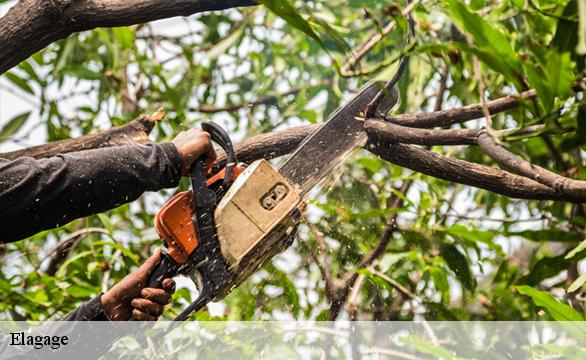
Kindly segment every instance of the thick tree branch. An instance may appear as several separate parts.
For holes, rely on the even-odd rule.
[[[469,120],[476,119],[483,116],[483,111],[482,104],[474,104],[459,108],[437,111],[429,113],[408,114],[393,116],[387,116],[385,120],[405,126],[420,128],[447,127],[457,123],[461,123]],[[486,103],[488,110],[493,114],[511,109],[517,107],[520,103],[519,99],[525,100],[535,98],[536,94],[534,90],[530,90],[521,93],[517,96],[506,96]]]
[[[0,153],[0,158],[13,159],[24,156],[36,158],[46,158],[60,154],[91,149],[125,145],[146,143],[150,141],[148,136],[157,121],[161,120],[165,114],[162,110],[160,110],[151,115],[142,115],[125,125],[94,134],[66,140],[58,141],[11,152],[4,153]]]
[[[514,198],[544,200],[557,200],[575,202],[586,202],[586,197],[578,197],[568,194],[559,194],[553,189],[536,181],[495,168],[446,157],[424,149],[409,145],[397,144],[374,140],[377,142],[366,145],[368,150],[386,160],[396,164],[427,175],[441,179],[488,190],[503,195]]]
[[[427,145],[433,146],[438,145],[477,145],[477,137],[484,129],[453,129],[439,130],[414,128],[398,125],[390,122],[386,122],[372,119],[365,122],[365,130],[368,134],[391,142],[408,144]],[[506,134],[513,135],[528,135],[545,129],[545,125],[534,125],[520,129],[512,134],[509,130],[502,130],[495,132],[500,135]]]
[[[484,152],[501,165],[510,169],[515,172],[545,185],[555,190],[557,193],[582,199],[586,198],[586,181],[574,180],[554,173],[537,165],[534,165],[511,153],[497,144],[491,136],[485,131],[481,131],[477,137],[478,144]]]
[[[143,0],[21,0],[14,5],[4,17],[0,19],[0,75],[6,71],[53,42],[66,37],[75,32],[89,30],[99,27],[106,27],[127,26],[177,16],[186,16],[205,11],[220,10],[242,6],[256,5],[252,0],[175,0],[171,1]]]

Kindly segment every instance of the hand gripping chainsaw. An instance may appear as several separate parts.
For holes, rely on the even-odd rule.
[[[201,123],[202,129],[210,134],[212,141],[220,145],[227,155],[226,166],[211,177],[205,171],[205,158],[197,159],[190,169],[191,190],[176,194],[160,209],[155,218],[155,228],[163,240],[166,248],[161,261],[150,276],[147,287],[161,287],[163,279],[181,274],[191,277],[195,282],[199,292],[198,298],[173,320],[180,321],[204,307],[209,301],[221,299],[270,259],[292,244],[305,207],[303,197],[357,146],[365,144],[366,139],[360,114],[385,84],[381,82],[367,83],[346,105],[334,112],[328,121],[305,139],[291,156],[277,169],[265,160],[258,160],[246,167],[239,166],[233,146],[227,133],[219,126],[210,122]],[[384,99],[377,109],[378,113],[387,113],[394,105],[399,97],[394,88]]]

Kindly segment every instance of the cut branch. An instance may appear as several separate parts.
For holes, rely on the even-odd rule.
[[[252,0],[179,0],[169,1],[147,0],[131,0],[127,1],[117,0],[21,0],[14,5],[5,16],[0,19],[0,75],[6,71],[53,42],[65,38],[75,32],[89,30],[99,27],[108,27],[127,26],[177,16],[186,16],[205,11],[220,10],[242,6],[256,5]]]
[[[125,125],[94,134],[79,137],[71,139],[58,141],[11,152],[4,153],[0,153],[0,157],[11,160],[20,157],[46,158],[66,153],[91,149],[108,147],[125,145],[142,144],[150,141],[148,137],[156,122],[162,119],[166,113],[160,110],[151,115],[142,115]]]

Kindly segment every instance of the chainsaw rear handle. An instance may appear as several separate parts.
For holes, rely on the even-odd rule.
[[[178,275],[179,270],[181,266],[173,261],[167,254],[162,254],[162,259],[156,267],[149,276],[149,278],[146,287],[151,288],[162,288],[162,283],[164,279],[174,277]]]

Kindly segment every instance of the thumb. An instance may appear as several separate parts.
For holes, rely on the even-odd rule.
[[[154,270],[157,265],[161,260],[161,248],[157,248],[152,256],[147,259],[135,272],[136,276],[142,280],[147,278],[150,273]]]

